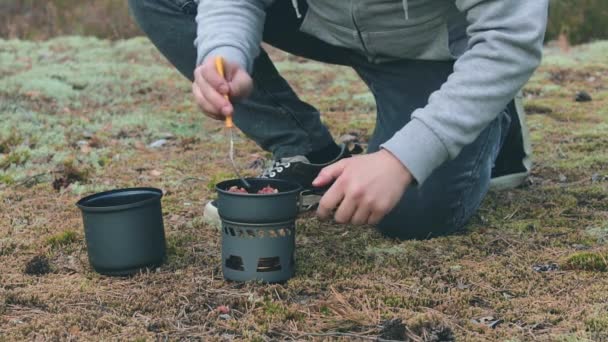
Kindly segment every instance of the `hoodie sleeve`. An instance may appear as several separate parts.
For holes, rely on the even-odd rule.
[[[230,61],[237,63],[251,73],[254,58],[259,54],[265,19],[265,10],[274,0],[199,0],[198,11],[196,18],[197,26],[197,37],[194,43],[197,49],[197,65],[201,64],[207,57],[220,55]]]
[[[467,51],[455,62],[454,71],[440,89],[430,96],[427,106],[417,110],[412,115],[412,120],[382,146],[398,158],[410,171],[419,184],[423,183],[432,172],[447,160],[456,158],[464,146],[473,142],[479,135],[498,115],[515,96],[531,76],[540,63],[548,12],[548,0],[455,0],[457,8],[466,14],[468,25],[467,32],[469,39]]]

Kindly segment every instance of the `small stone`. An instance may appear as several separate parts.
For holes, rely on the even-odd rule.
[[[561,174],[559,176],[559,180],[561,183],[565,183],[567,181],[567,177],[565,175]]]
[[[226,320],[230,320],[231,318],[232,317],[228,314],[222,314],[218,317],[221,319]]]
[[[587,245],[579,244],[573,244],[572,247],[573,248],[576,250],[587,250],[591,249],[591,247]]]
[[[487,316],[476,319],[472,319],[471,321],[476,324],[482,324],[487,326],[492,329],[504,322],[502,319],[496,319],[495,317],[491,316]]]
[[[503,320],[499,319],[494,321],[493,321],[488,324],[488,328],[489,327],[493,329],[500,324],[503,323]]]
[[[167,139],[160,139],[155,141],[148,146],[151,148],[159,148],[163,146],[167,143]]]
[[[592,101],[592,97],[585,91],[581,91],[577,93],[575,99],[576,102],[588,102]]]
[[[594,173],[591,178],[592,182],[592,183],[596,183],[601,182],[604,178],[603,176],[598,173]]]
[[[547,272],[559,270],[559,265],[558,265],[555,263],[551,263],[547,264],[536,264],[532,266],[532,269],[536,272]]]
[[[158,170],[154,169],[155,170],[150,171],[150,175],[154,177],[158,177],[162,175],[162,172]]]

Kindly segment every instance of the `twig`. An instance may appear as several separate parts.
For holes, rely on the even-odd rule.
[[[204,178],[191,177],[187,177],[182,180],[183,183],[184,181],[184,183],[188,181],[196,181],[205,182],[208,180]]]
[[[40,173],[29,177],[25,179],[20,182],[15,184],[15,186],[25,185],[26,184],[33,180],[38,181],[38,178],[45,176],[49,173],[47,172],[43,172],[45,173]]]

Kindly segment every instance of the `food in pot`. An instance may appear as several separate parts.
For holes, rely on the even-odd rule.
[[[271,187],[273,186],[268,185],[258,191],[257,190],[257,194],[270,194],[279,193],[278,189]],[[245,189],[241,187],[239,187],[235,185],[231,187],[227,190],[230,192],[237,193],[247,193],[249,192]]]
[[[235,185],[235,186],[230,187],[228,190],[229,192],[240,193],[248,193],[246,189],[239,187]]]
[[[261,189],[256,193],[261,194],[269,194],[278,193],[278,189],[274,188],[269,185],[267,185],[267,186]]]

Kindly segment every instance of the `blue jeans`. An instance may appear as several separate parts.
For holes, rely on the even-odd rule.
[[[425,106],[431,93],[439,89],[453,71],[453,62],[405,60],[376,65],[348,50],[330,45],[299,31],[300,22],[294,16],[290,1],[278,1],[268,9],[264,35],[265,42],[292,54],[319,61],[352,67],[368,86],[375,98],[377,106],[376,126],[369,143],[368,152],[378,151],[379,146],[410,121],[411,113],[416,109]],[[479,136],[473,143],[465,147],[455,159],[448,161],[434,171],[422,186],[411,185],[401,201],[378,225],[378,229],[387,236],[405,239],[421,239],[452,233],[462,228],[477,210],[488,190],[493,166],[510,126],[510,104]],[[265,150],[272,152],[275,158],[308,154],[332,143],[333,139],[327,128],[321,123],[319,111],[301,100],[281,76],[266,53],[262,51],[255,61],[253,70],[254,90],[250,97],[235,105],[234,122],[243,132]],[[195,67],[196,53],[193,43],[196,36],[196,6],[192,0],[129,0],[131,10],[140,26],[160,51],[186,77],[192,81]],[[301,13],[305,13],[307,8],[304,1],[299,1]]]

